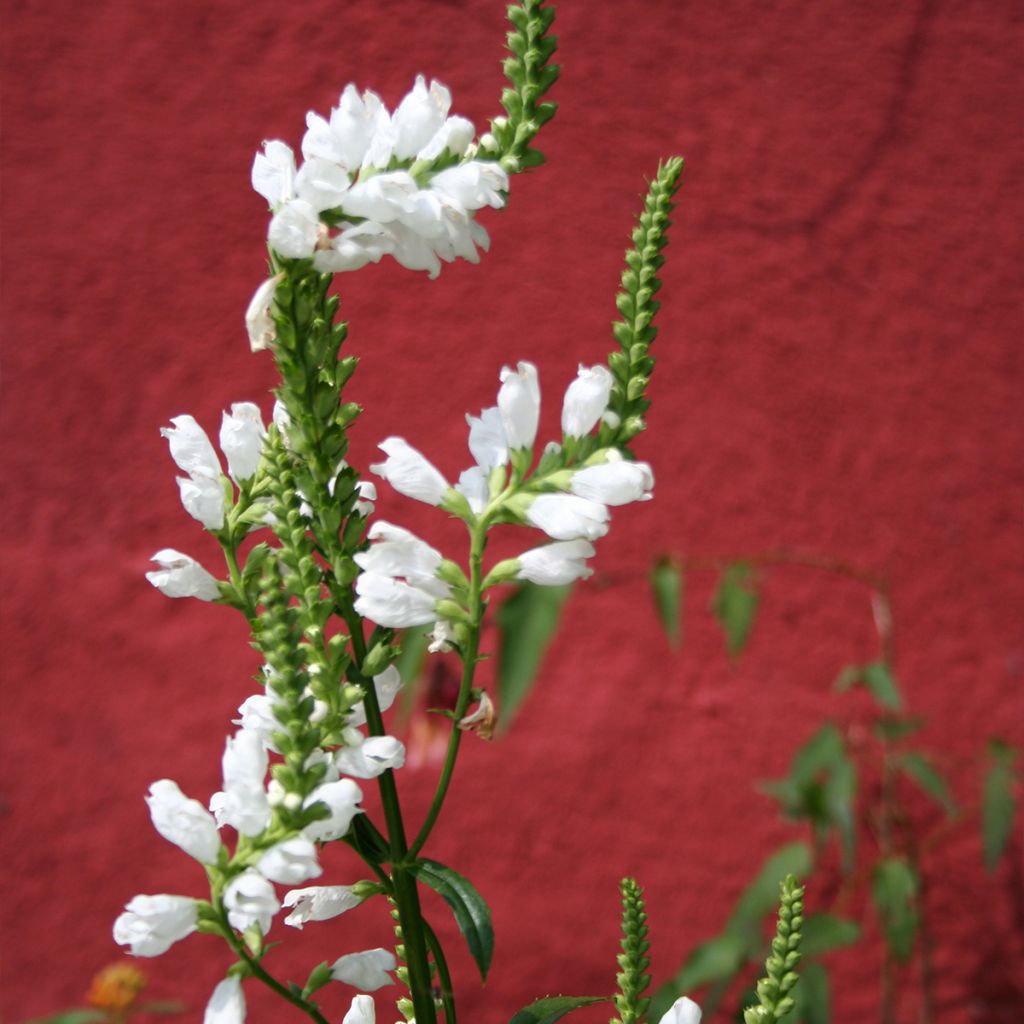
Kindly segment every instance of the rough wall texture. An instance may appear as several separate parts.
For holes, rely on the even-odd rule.
[[[447,267],[437,283],[384,265],[340,282],[353,350],[365,358],[353,387],[364,406],[352,457],[364,466],[386,433],[403,434],[451,474],[465,461],[463,413],[491,402],[501,363],[528,357],[540,366],[552,429],[562,388],[579,363],[603,359],[620,261],[638,195],[660,156],[681,151],[689,160],[665,276],[651,427],[638,446],[657,471],[657,501],[621,511],[599,557],[600,578],[572,596],[561,641],[513,732],[498,745],[470,744],[432,855],[465,870],[492,902],[499,944],[496,966],[483,994],[453,943],[469,1024],[498,1024],[539,993],[605,991],[611,981],[617,878],[636,873],[653,899],[654,969],[664,979],[692,945],[718,928],[741,887],[771,848],[794,836],[753,783],[782,772],[795,748],[826,715],[854,721],[857,707],[830,692],[838,667],[873,655],[869,611],[857,587],[797,569],[772,574],[748,656],[730,667],[704,611],[713,580],[693,579],[685,651],[671,655],[648,607],[645,573],[653,554],[812,550],[880,569],[894,580],[900,678],[965,807],[977,801],[977,751],[991,733],[1024,743],[1024,557],[1021,393],[1022,27],[1017,4],[931,0],[910,4],[600,3],[560,9],[561,112],[541,142],[550,166],[515,181],[509,210],[486,219],[494,244],[483,265]],[[229,402],[268,394],[270,361],[248,354],[239,316],[262,272],[263,205],[247,186],[250,157],[264,136],[298,142],[306,109],[327,110],[347,80],[397,101],[420,70],[451,86],[456,110],[483,124],[500,90],[501,5],[484,2],[303,3],[8,3],[4,3],[4,732],[4,1019],[13,1023],[77,1001],[93,970],[115,957],[108,924],[134,892],[199,892],[196,867],[152,832],[141,794],[165,774],[198,796],[217,789],[222,741],[256,664],[233,612],[163,598],[141,579],[152,550],[173,545],[215,565],[215,549],[181,510],[159,425],[187,410],[213,430]],[[973,819],[928,854],[928,897],[940,1024],[1019,1020],[1024,988],[1024,880],[1019,861],[985,876]],[[179,994],[198,1010],[227,962],[216,941],[195,936],[152,964],[154,995]],[[837,1021],[877,1016],[878,938],[871,927],[864,951],[835,959]],[[303,933],[296,963],[389,942],[384,920],[369,910]],[[455,549],[458,532],[390,494],[378,510]],[[426,769],[400,777],[407,806],[425,807],[433,774]],[[293,1020],[252,991],[251,1020]],[[898,1019],[918,1020],[913,974]],[[924,802],[914,808],[926,828],[939,824]],[[336,878],[355,871],[338,851]]]

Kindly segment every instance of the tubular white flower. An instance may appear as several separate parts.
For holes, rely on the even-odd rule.
[[[303,807],[308,808],[317,803],[324,803],[330,811],[329,817],[311,823],[303,829],[303,833],[308,839],[319,842],[327,842],[339,839],[347,833],[353,819],[361,811],[358,806],[362,798],[362,792],[359,786],[350,779],[341,779],[333,782],[321,784],[306,797]]]
[[[475,128],[472,122],[461,116],[450,116],[430,140],[417,154],[417,159],[431,161],[435,160],[446,151],[457,157],[463,156],[471,143],[475,134]]]
[[[413,89],[401,100],[392,117],[394,136],[393,156],[402,161],[414,156],[428,145],[444,124],[451,105],[451,95],[449,89],[433,79],[428,90],[424,77],[420,74],[416,79]]]
[[[337,162],[350,171],[360,166],[373,138],[379,131],[388,129],[390,118],[379,97],[371,91],[366,91],[361,97],[354,85],[348,84],[341,95],[338,106],[332,110],[328,121],[313,112],[307,113],[307,129],[301,145],[304,158],[320,157]]]
[[[173,780],[163,779],[152,784],[146,800],[154,827],[161,836],[204,864],[214,864],[221,846],[215,820],[197,800],[187,798]]]
[[[268,756],[261,734],[243,729],[234,736],[227,739],[222,760],[224,790],[213,795],[210,802],[210,809],[214,814],[218,826],[229,825],[242,834],[253,837],[264,831],[270,822],[271,810],[264,788],[264,783],[268,767]]]
[[[661,1018],[658,1024],[700,1024],[702,1014],[699,1006],[692,1000],[685,996],[676,1000],[666,1013]]]
[[[388,456],[385,462],[370,465],[370,471],[388,481],[398,493],[435,506],[440,505],[450,488],[444,477],[420,452],[408,445],[404,439],[390,436],[377,446]]]
[[[618,458],[607,462],[585,467],[575,472],[570,480],[570,489],[575,495],[608,505],[617,506],[633,502],[650,500],[653,496],[650,492],[654,482],[651,468],[648,463],[627,461]]]
[[[561,421],[563,434],[572,437],[579,438],[588,434],[599,421],[607,408],[613,382],[613,376],[606,366],[598,365],[588,368],[581,364],[578,368],[578,376],[568,387],[564,397]]]
[[[359,615],[387,628],[403,628],[430,623],[437,619],[436,605],[438,597],[417,586],[390,577],[364,572],[357,577],[355,587],[357,596],[354,607]]]
[[[293,151],[287,144],[278,140],[264,141],[264,153],[255,156],[252,168],[251,177],[253,188],[266,199],[271,208],[275,209],[295,195],[294,188],[296,169]]]
[[[218,530],[223,527],[225,516],[225,495],[218,467],[217,475],[208,474],[202,469],[196,469],[193,476],[177,478],[181,503],[187,512],[208,530]]]
[[[286,731],[276,717],[273,708],[281,702],[272,689],[268,688],[266,693],[250,695],[238,708],[240,718],[232,720],[234,724],[239,725],[243,731],[257,735],[264,747],[275,752],[279,752],[273,741],[273,733]]]
[[[387,224],[405,214],[412,213],[416,207],[416,198],[419,188],[414,178],[407,171],[394,171],[373,176],[365,181],[356,182],[346,193],[340,206],[348,215],[366,218],[381,224]]]
[[[374,511],[374,503],[378,498],[376,486],[372,481],[365,481],[361,480],[356,485],[357,494],[359,498],[354,505],[354,511],[358,514],[364,517],[369,517]]]
[[[317,157],[312,157],[307,159],[297,173],[295,180],[295,189],[298,197],[308,203],[317,213],[340,206],[342,199],[349,187],[350,179],[344,168],[332,161]]]
[[[575,495],[561,494],[541,494],[535,498],[526,510],[526,517],[531,524],[539,528],[556,540],[571,540],[582,538],[593,541],[607,533],[609,513],[604,505]]]
[[[230,414],[223,412],[219,440],[220,446],[227,460],[230,475],[237,482],[248,479],[255,475],[261,458],[266,431],[259,408],[254,402],[232,403]]]
[[[314,253],[319,236],[320,225],[317,213],[309,203],[300,199],[293,199],[284,204],[272,218],[268,231],[268,242],[280,255],[290,258],[310,258]]]
[[[220,596],[217,580],[192,558],[173,549],[162,549],[152,556],[151,561],[156,562],[161,568],[145,573],[146,579],[166,596],[173,598],[192,597],[206,601],[213,601]]]
[[[430,186],[456,202],[468,211],[474,211],[486,206],[499,209],[504,206],[503,192],[507,192],[509,185],[508,175],[497,162],[471,160],[440,172],[431,177]]]
[[[340,234],[332,238],[328,248],[317,250],[314,255],[314,268],[321,272],[345,272],[359,269],[371,262],[378,263],[384,255],[394,252],[395,244],[393,236],[384,226],[372,221],[368,221],[346,227]]]
[[[191,415],[179,415],[171,419],[172,426],[160,428],[160,435],[168,440],[171,457],[179,468],[190,476],[198,474],[218,478],[221,474],[221,464],[206,432]]]
[[[477,465],[469,468],[462,472],[454,489],[465,497],[473,513],[479,515],[485,510],[490,496],[488,479],[483,468]]]
[[[341,957],[332,965],[331,972],[333,978],[366,991],[373,991],[391,984],[393,980],[388,972],[396,968],[397,962],[393,954],[382,947],[362,952],[350,954]]]
[[[469,449],[478,466],[486,472],[496,467],[507,465],[509,457],[509,446],[506,438],[502,415],[500,409],[496,406],[482,410],[478,418],[467,413],[466,420],[469,426]]]
[[[243,1024],[246,1018],[247,1006],[239,977],[231,974],[217,984],[207,1004],[204,1015],[203,1024]]]
[[[390,708],[402,686],[402,679],[398,668],[392,664],[387,667],[382,673],[374,676],[374,686],[379,707],[382,712]],[[366,721],[366,712],[364,703],[360,702],[349,713],[346,719],[346,725],[356,727],[364,725]]]
[[[263,935],[269,931],[273,917],[281,910],[273,886],[264,876],[254,869],[250,868],[232,880],[225,889],[224,898],[224,905],[228,912],[229,923],[235,928],[243,932],[254,924],[258,924]]]
[[[362,779],[376,778],[388,769],[398,769],[404,765],[406,754],[404,744],[393,736],[372,736],[364,740],[360,745],[342,747],[336,755],[335,763],[342,774]]]
[[[360,994],[354,997],[349,1008],[341,1024],[376,1024],[375,1011],[375,1005],[371,996]]]
[[[260,284],[253,295],[245,313],[245,322],[251,350],[255,352],[266,349],[276,339],[276,326],[271,313],[274,296],[278,285],[285,275],[281,272]]]
[[[257,864],[257,869],[266,879],[283,884],[296,885],[321,875],[322,869],[317,860],[316,848],[311,840],[303,836],[297,836],[276,844],[265,852]]]
[[[538,426],[540,406],[540,392],[536,366],[532,363],[520,361],[515,371],[508,367],[503,367],[500,374],[501,386],[499,390],[497,401],[509,449],[529,449],[533,446]]]
[[[197,929],[198,915],[197,903],[194,899],[183,896],[160,894],[156,895],[137,895],[125,906],[125,910],[116,920],[113,927],[113,938],[118,944],[128,946],[133,956],[151,957],[161,955],[174,943],[186,937]]]
[[[407,269],[427,271],[429,279],[434,280],[439,275],[441,267],[440,259],[430,241],[422,237],[414,230],[396,221],[388,226],[394,245],[392,253],[394,260]]]
[[[384,576],[414,578],[422,576],[433,577],[443,558],[438,551],[406,529],[383,520],[376,520],[368,532],[368,539],[374,542],[369,549],[354,556],[354,560],[364,571]]]
[[[577,539],[545,545],[527,551],[518,556],[519,570],[516,577],[544,586],[560,586],[592,575],[593,571],[584,561],[595,554],[595,549],[587,540]]]
[[[301,930],[305,922],[330,920],[360,905],[363,900],[354,894],[352,886],[319,886],[291,890],[286,893],[282,902],[284,908],[295,908],[284,920],[285,924]]]

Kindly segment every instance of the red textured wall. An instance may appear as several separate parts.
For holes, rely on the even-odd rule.
[[[618,878],[636,873],[652,897],[653,968],[663,980],[696,942],[714,932],[765,853],[794,836],[753,782],[779,774],[822,716],[850,712],[830,686],[840,665],[872,657],[870,614],[857,587],[798,570],[773,573],[747,658],[731,667],[704,610],[713,581],[691,582],[686,649],[672,656],[648,608],[645,568],[660,550],[717,553],[786,547],[828,553],[888,572],[895,585],[899,677],[966,805],[977,790],[973,757],[992,732],[1024,744],[1024,564],[1021,394],[1022,24],[1016,3],[600,3],[560,9],[561,111],[540,141],[550,165],[514,181],[509,210],[485,218],[494,246],[481,266],[448,266],[437,283],[388,265],[341,278],[351,350],[364,358],[351,390],[363,405],[352,460],[364,466],[386,433],[401,433],[451,475],[466,462],[462,414],[492,402],[501,363],[528,357],[539,364],[550,428],[575,364],[604,359],[620,261],[639,193],[660,156],[681,151],[688,162],[667,264],[649,431],[637,445],[658,476],[655,502],[621,510],[599,552],[599,576],[572,596],[561,643],[507,740],[466,745],[464,763],[431,853],[468,874],[492,903],[498,938],[496,966],[482,994],[455,939],[451,946],[469,1024],[498,1024],[540,993],[606,991],[612,984]],[[141,576],[154,549],[174,545],[215,566],[215,547],[180,508],[161,424],[188,410],[213,432],[231,401],[268,397],[271,360],[249,354],[240,315],[263,270],[264,204],[247,186],[251,156],[265,136],[299,143],[306,109],[326,111],[349,80],[395,103],[421,71],[450,85],[456,110],[483,125],[500,91],[501,4],[484,2],[129,3],[5,2],[3,42],[4,575],[3,1018],[13,1023],[79,1001],[93,971],[117,955],[108,931],[122,904],[136,892],[202,892],[197,866],[152,832],[142,797],[151,780],[168,774],[202,800],[218,787],[222,742],[256,664],[236,613],[161,597]],[[941,1024],[1018,1020],[1023,988],[1024,871],[1008,862],[987,877],[971,822],[930,855],[927,882]],[[181,995],[194,1021],[228,959],[217,940],[194,936],[151,964],[153,995]],[[368,908],[298,936],[302,964],[388,941],[387,920]],[[837,1022],[877,1017],[877,937],[871,929],[864,952],[838,960]],[[457,551],[459,535],[430,510],[387,493],[378,510]],[[430,799],[431,772],[404,770],[399,785],[412,817]],[[298,1020],[250,989],[251,1020]],[[338,882],[354,879],[343,851],[330,851]],[[899,1019],[916,1020],[910,996]]]

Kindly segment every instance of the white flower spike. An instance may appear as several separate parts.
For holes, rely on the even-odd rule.
[[[133,956],[151,957],[161,955],[174,943],[186,937],[197,929],[198,919],[198,909],[195,899],[182,896],[161,894],[157,895],[138,895],[127,904],[124,911],[116,920],[113,927],[113,938],[118,944],[128,946]]]

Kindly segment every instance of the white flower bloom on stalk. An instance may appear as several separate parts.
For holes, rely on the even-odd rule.
[[[495,162],[473,160],[447,169],[433,176],[431,180],[431,188],[439,191],[468,211],[474,211],[485,206],[500,208],[505,204],[501,193],[508,191],[509,181],[507,173]]]
[[[594,557],[595,549],[587,540],[578,539],[558,542],[531,549],[518,556],[519,567],[517,577],[543,586],[558,586],[591,576],[594,571],[586,565],[586,558]]]
[[[286,275],[282,272],[263,282],[255,291],[246,310],[245,322],[251,350],[255,352],[266,349],[276,338],[276,327],[271,311],[277,286]]]
[[[160,835],[203,864],[212,864],[216,862],[221,844],[215,820],[198,801],[185,796],[173,780],[163,779],[152,784],[146,800],[154,827]]]
[[[571,478],[570,489],[577,496],[608,505],[617,506],[639,501],[650,500],[653,496],[650,492],[654,482],[650,465],[643,462],[631,462],[622,459],[618,452],[609,452],[609,460],[603,463],[587,466],[575,472]]]
[[[369,995],[359,994],[354,997],[349,1008],[341,1024],[376,1024],[375,1011],[375,1005],[373,1000]]]
[[[113,938],[118,944],[128,946],[133,956],[151,957],[161,955],[174,943],[186,937],[197,929],[198,919],[198,909],[195,899],[183,896],[161,894],[135,896],[126,906],[124,911],[116,920],[113,927]]]
[[[254,402],[232,403],[230,414],[223,413],[219,440],[220,446],[227,460],[230,476],[237,482],[249,479],[254,476],[261,460],[266,432],[259,408]]]
[[[451,104],[451,93],[445,86],[435,80],[431,81],[428,89],[423,75],[418,75],[415,80],[414,87],[400,102],[392,117],[392,127],[394,134],[393,155],[401,161],[415,156],[428,145],[445,123]]]
[[[161,568],[145,573],[146,579],[166,596],[172,598],[193,597],[206,601],[216,600],[220,594],[217,580],[197,562],[188,556],[173,549],[162,549],[152,556],[151,561],[156,562]]]
[[[296,165],[293,151],[288,145],[278,140],[264,141],[264,152],[256,155],[252,168],[251,179],[254,190],[265,198],[273,210],[295,196]]]
[[[160,429],[160,434],[168,440],[171,454],[177,466],[189,475],[177,478],[182,504],[191,516],[199,521],[208,529],[220,529],[224,522],[225,503],[220,462],[206,433],[191,415],[181,415],[171,418],[172,427]]]
[[[311,839],[298,835],[275,845],[265,852],[257,864],[257,870],[267,879],[281,884],[296,885],[321,875],[322,869],[317,860],[316,849]]]
[[[666,1013],[661,1018],[658,1024],[700,1024],[702,1013],[697,1003],[685,996],[676,1000]]]
[[[264,787],[268,766],[268,759],[266,747],[259,732],[242,729],[234,736],[227,739],[222,761],[224,791],[213,794],[209,806],[215,817],[218,826],[228,825],[244,835],[253,837],[263,833],[270,821],[271,811]]]
[[[238,708],[240,718],[232,720],[234,724],[239,725],[243,731],[254,734],[259,737],[260,741],[267,750],[279,752],[273,741],[273,733],[286,731],[277,718],[272,709],[281,702],[272,688],[268,687],[266,693],[250,695]]]
[[[471,510],[475,515],[479,515],[485,510],[490,496],[488,479],[483,469],[479,466],[474,466],[462,471],[455,487],[456,491],[465,497]]]
[[[373,137],[389,127],[390,117],[379,97],[371,91],[365,91],[361,97],[354,85],[348,84],[343,91],[337,107],[332,110],[329,121],[314,112],[307,113],[307,130],[302,141],[302,151],[305,158],[321,157],[335,162],[352,171],[361,167]]]
[[[580,364],[577,377],[568,387],[564,397],[561,421],[563,434],[570,437],[580,438],[590,433],[600,420],[607,408],[614,378],[606,366],[599,365],[588,368]]]
[[[408,497],[436,506],[441,504],[451,488],[443,476],[420,452],[408,445],[402,437],[388,437],[377,446],[388,456],[384,462],[369,465],[370,471],[388,481],[396,491]]]
[[[392,254],[395,250],[395,238],[384,226],[370,221],[348,226],[338,235],[332,238],[327,247],[318,249],[314,254],[314,267],[317,271],[333,273],[357,270],[371,262],[378,263],[384,255]]]
[[[356,488],[358,499],[354,505],[354,511],[365,518],[368,518],[374,511],[374,504],[378,496],[376,486],[372,481],[361,481],[356,484]]]
[[[239,977],[230,975],[217,984],[207,1004],[204,1015],[203,1024],[243,1024],[246,1018],[246,1002]]]
[[[283,908],[295,908],[284,920],[284,924],[301,930],[304,924],[311,921],[317,922],[331,919],[358,906],[363,902],[361,898],[356,896],[351,886],[316,886],[291,890],[286,893],[282,902]]]
[[[593,541],[607,533],[609,513],[603,504],[574,495],[566,494],[542,494],[535,497],[526,510],[526,517],[530,523],[539,528],[556,540],[584,539]]]
[[[317,212],[309,202],[296,199],[287,203],[273,216],[268,231],[268,240],[271,245],[280,255],[295,259],[309,258],[313,255],[320,235],[320,224]]]
[[[508,367],[503,367],[500,374],[501,385],[498,395],[497,402],[509,449],[532,449],[536,437],[540,408],[540,392],[536,365],[520,360],[515,371]]]
[[[397,961],[392,953],[382,948],[370,950],[343,956],[332,965],[331,974],[334,979],[366,991],[373,991],[392,984],[393,980],[388,972],[397,968]]]
[[[273,886],[264,876],[254,869],[248,869],[229,883],[224,892],[224,905],[228,912],[229,923],[238,930],[243,932],[254,924],[258,924],[263,935],[269,931],[273,917],[281,910]]]
[[[482,410],[478,418],[467,413],[466,420],[469,426],[469,449],[478,467],[485,472],[489,472],[492,468],[507,465],[509,457],[509,446],[500,409],[496,406]]]
[[[383,712],[390,708],[402,686],[402,679],[398,668],[392,664],[387,667],[383,672],[374,677],[374,687],[379,708]],[[362,701],[351,710],[346,718],[346,725],[353,727],[363,726],[366,722],[366,709]]]
[[[335,763],[342,774],[362,779],[376,778],[388,769],[398,769],[404,765],[406,754],[404,744],[393,736],[372,736],[365,739],[360,743],[343,747],[336,754]]]
[[[307,809],[317,803],[323,803],[330,812],[328,817],[309,824],[303,830],[303,834],[309,839],[316,842],[327,842],[339,839],[347,833],[354,817],[361,811],[358,805],[362,799],[362,792],[359,786],[350,779],[342,779],[321,784],[306,797],[302,807]]]
[[[357,578],[355,586],[357,598],[353,606],[359,615],[382,626],[402,629],[430,623],[437,619],[437,597],[425,590],[398,579],[363,572]]]

